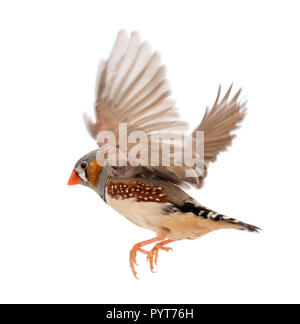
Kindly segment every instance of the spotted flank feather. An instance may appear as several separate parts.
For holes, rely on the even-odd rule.
[[[125,199],[129,199],[133,198],[139,202],[148,202],[165,203],[168,201],[167,196],[162,187],[148,184],[138,180],[129,181],[123,182],[125,181],[117,181],[113,182],[109,177],[107,184],[107,193],[111,198],[124,200]]]

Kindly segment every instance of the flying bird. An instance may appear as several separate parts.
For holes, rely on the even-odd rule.
[[[206,108],[201,124],[187,137],[195,145],[197,132],[203,132],[203,149],[202,164],[176,165],[178,164],[163,165],[161,156],[158,165],[150,165],[148,155],[142,161],[148,163],[130,164],[126,152],[124,164],[105,163],[103,152],[112,149],[118,161],[122,163],[121,154],[123,149],[120,144],[126,136],[135,131],[145,133],[147,145],[155,141],[150,135],[156,132],[167,131],[175,134],[186,129],[187,124],[180,120],[173,101],[170,97],[170,87],[165,75],[165,68],[162,64],[158,53],[152,51],[148,43],[142,41],[138,33],[134,31],[129,37],[125,31],[120,31],[108,59],[100,61],[96,86],[95,121],[85,115],[85,122],[90,134],[97,142],[99,148],[85,155],[76,163],[69,180],[68,185],[82,184],[92,189],[111,207],[136,225],[153,231],[157,234],[154,238],[135,244],[131,250],[129,260],[132,273],[136,277],[136,257],[138,252],[146,255],[152,272],[157,261],[159,250],[168,251],[172,249],[166,245],[178,240],[195,239],[212,231],[222,229],[235,229],[258,232],[259,228],[214,211],[202,205],[184,190],[191,186],[202,188],[209,164],[215,161],[219,153],[226,150],[231,144],[234,137],[233,131],[239,126],[246,114],[246,103],[240,100],[241,89],[231,97],[232,85],[222,98],[220,86],[213,106]],[[115,135],[117,141],[111,143],[103,142],[99,136],[104,130]],[[121,134],[119,124],[126,123],[126,134]],[[174,161],[175,143],[173,149],[168,156]],[[152,249],[146,250],[145,246],[155,243]],[[163,154],[160,147],[154,154]],[[133,143],[126,143],[129,149],[133,147]]]

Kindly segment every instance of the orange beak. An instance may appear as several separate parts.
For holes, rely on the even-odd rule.
[[[73,170],[69,179],[68,184],[69,185],[74,185],[79,184],[81,183],[81,179],[80,178],[76,172],[77,171]]]

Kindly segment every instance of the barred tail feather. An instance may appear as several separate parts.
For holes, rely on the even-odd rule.
[[[241,230],[252,232],[258,232],[262,230],[259,227],[249,224],[242,222],[233,218],[230,218],[221,214],[216,213],[216,212],[211,211],[207,214],[207,218],[211,219],[215,221],[219,221],[223,222],[227,224],[232,224],[234,229],[235,228]]]
[[[232,222],[227,220],[226,222],[231,223],[238,226],[238,229],[241,230],[251,232],[255,232],[259,233],[261,230],[262,229],[256,226],[239,221],[235,220]]]
[[[233,218],[230,218],[222,214],[220,214],[212,210],[207,208],[193,200],[187,201],[181,206],[176,206],[182,213],[186,213],[190,212],[194,213],[196,217],[213,221],[215,224],[216,229],[227,228],[233,228],[241,230],[245,230],[251,232],[258,232],[261,230],[259,227],[242,222]]]

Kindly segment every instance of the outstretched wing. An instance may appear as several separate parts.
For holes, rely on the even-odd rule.
[[[231,145],[235,135],[233,131],[238,128],[245,116],[246,112],[246,102],[240,102],[239,99],[241,92],[240,88],[230,101],[229,99],[232,88],[232,84],[222,99],[220,101],[221,87],[220,85],[217,96],[214,104],[211,109],[207,108],[206,109],[204,116],[198,127],[194,130],[193,135],[194,136],[196,131],[200,131],[204,132],[204,165],[205,169],[202,179],[206,176],[206,171],[210,162],[216,161],[218,154],[226,150]]]
[[[221,87],[219,88],[216,100],[212,108],[207,108],[203,118],[200,124],[193,132],[191,137],[195,143],[196,139],[196,131],[200,131],[203,132],[203,150],[202,154],[204,155],[203,162],[200,167],[195,165],[191,168],[174,166],[153,168],[152,172],[160,174],[158,175],[175,183],[180,186],[188,185],[192,185],[197,188],[201,188],[207,175],[207,168],[210,162],[214,162],[216,160],[219,153],[226,150],[230,146],[235,135],[233,131],[238,128],[245,116],[246,112],[246,102],[240,102],[239,99],[241,93],[241,89],[229,100],[230,94],[233,86],[231,85],[222,99],[220,101]],[[189,171],[190,176],[188,178],[186,171]],[[192,148],[195,149],[196,142]]]
[[[232,144],[232,140],[236,136],[231,132],[240,126],[239,125],[245,116],[246,110],[246,102],[242,103],[238,101],[241,91],[241,89],[236,93],[230,101],[228,101],[232,88],[232,84],[220,102],[219,101],[221,90],[221,86],[219,86],[217,97],[213,106],[211,109],[207,108],[203,118],[199,126],[193,131],[202,131],[205,133],[204,142],[205,163],[214,162],[220,152],[224,151]]]
[[[100,61],[96,88],[95,123],[85,115],[85,121],[90,133],[97,141],[99,146],[105,151],[115,151],[118,158],[122,155],[122,142],[132,131],[142,131],[146,137],[146,146],[150,144],[157,149],[150,153],[159,155],[159,165],[155,167],[150,166],[150,155],[144,156],[143,167],[132,167],[129,163],[122,167],[109,166],[109,173],[117,176],[128,177],[134,176],[138,173],[156,175],[181,186],[190,184],[200,188],[206,173],[208,163],[214,161],[218,153],[223,150],[230,144],[233,137],[231,132],[243,118],[244,114],[241,109],[245,106],[238,103],[239,92],[229,103],[228,99],[231,88],[219,104],[220,89],[215,103],[211,110],[207,110],[201,123],[195,130],[204,131],[204,171],[197,166],[177,165],[173,153],[177,149],[176,142],[172,142],[170,166],[161,165],[164,158],[161,146],[154,145],[151,135],[156,132],[166,131],[176,134],[186,129],[186,123],[179,120],[174,106],[174,102],[170,97],[170,86],[165,77],[165,69],[160,60],[158,53],[152,51],[148,43],[141,41],[139,34],[134,31],[129,38],[124,31],[120,31],[108,59]],[[98,135],[104,131],[113,132],[116,140],[116,145],[109,142],[101,142]],[[126,123],[127,130],[125,135],[118,132],[121,123]],[[137,143],[126,143],[128,151]],[[189,137],[191,142],[195,141],[194,133]]]
[[[134,31],[129,38],[125,31],[120,31],[118,35],[108,60],[100,62],[96,90],[96,102],[95,107],[96,123],[91,122],[86,116],[86,122],[91,135],[96,138],[99,132],[105,130],[111,131],[118,137],[119,123],[127,123],[127,127],[128,133],[137,130],[141,130],[147,134],[152,131],[169,130],[174,131],[186,128],[186,123],[178,120],[178,115],[174,107],[174,103],[170,98],[170,88],[165,76],[165,67],[161,65],[160,58],[158,53],[153,53],[148,43],[142,42],[138,33]]]

